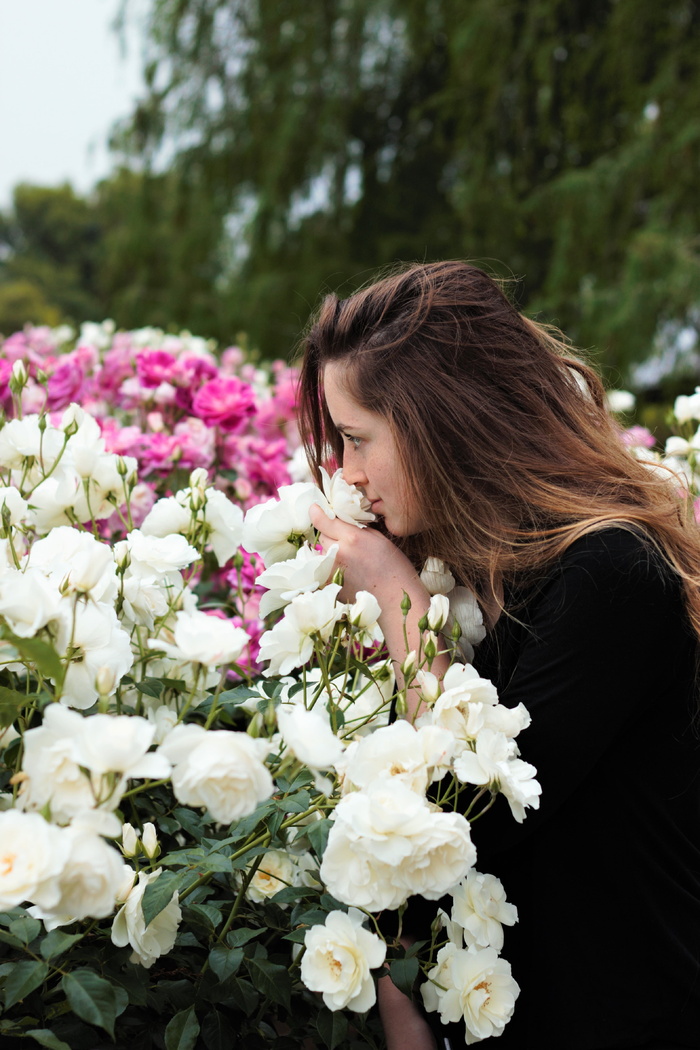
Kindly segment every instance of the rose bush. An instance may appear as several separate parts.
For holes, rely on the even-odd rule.
[[[4,341],[0,448],[0,1041],[9,1050],[32,1043],[60,1050],[91,1050],[114,1043],[134,1050],[319,1045],[354,1048],[382,1045],[374,1005],[377,979],[384,973],[446,1019],[466,1017],[468,1041],[501,1032],[519,992],[500,951],[515,914],[496,878],[476,873],[469,823],[504,792],[517,820],[539,803],[539,787],[513,740],[529,723],[526,711],[503,709],[492,685],[460,662],[484,636],[477,602],[435,558],[423,572],[434,598],[426,618],[424,644],[405,660],[405,688],[397,691],[377,621],[381,611],[369,593],[345,604],[331,554],[317,553],[308,510],[313,503],[362,528],[373,518],[362,496],[337,474],[325,474],[321,492],[299,464],[293,371],[277,363],[268,373],[248,365],[235,347],[215,357],[212,346],[187,334],[175,337],[151,330],[120,334],[107,324],[85,326],[74,342],[65,330],[29,329]],[[377,922],[377,912],[401,908],[416,893],[434,901],[454,890],[454,908],[419,952],[408,951]],[[390,714],[405,709],[405,690],[418,685],[429,709],[415,726]],[[430,668],[436,647],[456,659],[441,688]]]

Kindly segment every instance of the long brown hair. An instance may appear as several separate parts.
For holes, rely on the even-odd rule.
[[[347,391],[361,406],[382,415],[392,428],[411,498],[418,501],[428,526],[420,533],[397,541],[418,566],[428,555],[443,558],[461,582],[471,586],[483,602],[493,603],[498,581],[526,572],[536,573],[585,533],[614,524],[644,532],[682,579],[690,618],[700,636],[700,532],[666,472],[651,472],[625,449],[607,408],[601,380],[552,331],[520,315],[493,278],[465,262],[449,261],[413,266],[393,274],[343,300],[327,295],[305,338],[301,383],[300,425],[309,457],[316,470],[333,455],[342,463],[342,440],[328,415],[323,394],[323,367],[330,361],[344,361]]]

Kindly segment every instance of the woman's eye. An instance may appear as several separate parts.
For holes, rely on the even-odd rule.
[[[351,444],[353,448],[357,448],[360,446],[362,439],[358,437],[353,436],[346,434],[344,434],[345,441],[350,444]]]

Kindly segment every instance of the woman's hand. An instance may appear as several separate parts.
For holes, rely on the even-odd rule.
[[[331,520],[315,503],[310,510],[311,522],[320,533],[319,540],[325,551],[333,544],[338,544],[339,550],[336,560],[336,568],[342,568],[344,575],[342,596],[345,601],[354,601],[358,591],[363,590],[372,592],[382,606],[379,592],[390,594],[398,592],[400,603],[403,591],[416,590],[416,584],[429,597],[409,559],[386,536],[374,529],[358,527],[336,518]]]
[[[407,652],[401,603],[405,592],[409,596],[411,607],[405,622],[408,650],[418,650],[421,633],[417,624],[429,608],[430,596],[409,559],[384,535],[373,529],[362,529],[337,519],[331,519],[316,505],[312,505],[310,513],[311,521],[320,534],[320,541],[325,550],[335,543],[339,545],[336,566],[344,571],[343,599],[352,602],[359,590],[369,591],[377,600],[382,611],[378,621],[393,663],[399,687],[404,685],[401,671]],[[409,688],[407,696],[408,717],[412,719],[421,713],[422,703],[417,690]],[[449,666],[448,657],[438,655],[433,662],[432,670],[440,679]]]

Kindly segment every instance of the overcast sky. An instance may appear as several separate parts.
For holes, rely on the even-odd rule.
[[[141,88],[141,36],[136,26],[148,0],[128,0],[132,11],[125,55],[112,25],[121,0],[0,0],[0,209],[10,203],[12,187],[21,180],[50,186],[68,180],[83,193],[110,170],[111,162],[105,145],[113,120],[128,114]]]

